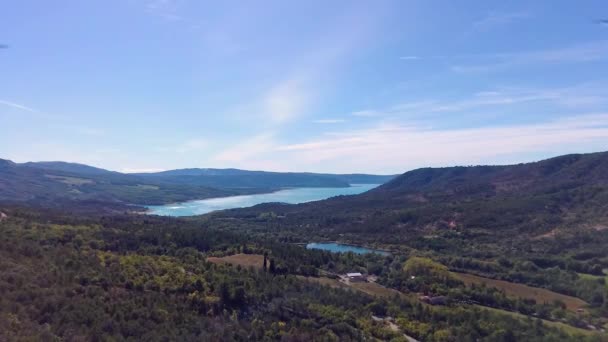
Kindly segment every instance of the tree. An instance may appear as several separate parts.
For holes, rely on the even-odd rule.
[[[266,252],[264,252],[263,268],[263,269],[266,273],[267,269],[267,257],[268,253]]]
[[[273,274],[276,272],[276,268],[274,259],[270,259],[270,261],[269,272]]]

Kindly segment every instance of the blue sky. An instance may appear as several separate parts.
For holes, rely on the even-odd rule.
[[[190,0],[44,1],[21,0],[5,3],[0,14],[0,43],[9,45],[0,52],[0,157],[18,161],[61,160],[85,163],[119,171],[155,170],[188,167],[228,167],[288,171],[397,173],[424,166],[495,164],[530,161],[567,153],[608,150],[608,27],[596,21],[608,17],[608,3],[601,1],[223,1],[207,2]]]

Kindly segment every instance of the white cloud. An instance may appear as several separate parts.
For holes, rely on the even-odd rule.
[[[473,164],[488,164],[505,156],[514,156],[532,153],[547,153],[575,148],[581,149],[599,144],[608,140],[608,113],[574,116],[563,119],[535,124],[444,130],[436,130],[400,125],[383,125],[362,130],[337,133],[326,138],[276,147],[277,153],[282,153],[286,165],[294,169],[317,169],[329,165],[334,165],[333,172],[402,172],[416,167]]]
[[[417,56],[401,56],[400,59],[403,60],[416,60],[421,59]]]

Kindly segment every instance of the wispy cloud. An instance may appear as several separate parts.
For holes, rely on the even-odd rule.
[[[318,120],[313,120],[313,123],[322,124],[332,124],[343,123],[347,121],[344,119],[316,119]]]
[[[499,26],[507,25],[516,22],[520,20],[529,18],[531,17],[530,13],[526,12],[493,12],[488,14],[484,17],[478,20],[473,23],[473,28],[476,30],[487,30]]]
[[[38,118],[57,120],[66,119],[62,115],[50,114],[28,106],[10,101],[6,100],[0,100],[0,104],[11,108],[19,110],[19,111],[29,113],[28,115],[37,117]]]
[[[454,64],[451,69],[456,72],[481,72],[498,71],[518,66],[537,65],[547,65],[567,63],[581,63],[590,62],[608,59],[608,40],[598,41],[585,43],[563,48],[548,49],[535,51],[508,53],[485,54],[479,55],[457,56],[451,59],[463,59],[467,61],[467,64]]]
[[[402,172],[415,167],[472,164],[486,164],[505,156],[515,156],[539,152],[547,152],[557,149],[568,151],[586,146],[598,146],[608,138],[608,112],[599,114],[581,115],[533,124],[460,129],[445,129],[435,130],[422,127],[385,124],[367,129],[347,132],[339,132],[325,138],[276,147],[277,153],[284,153],[283,157],[292,168],[314,168],[329,164],[337,165],[341,168],[333,171],[338,172],[350,170],[370,172],[388,171],[393,172]],[[374,164],[378,168],[370,168]]]
[[[409,55],[411,56],[402,56],[398,59],[405,60],[417,60],[421,58],[417,56]]]
[[[518,108],[524,105],[534,105],[541,104],[546,107],[570,109],[575,108],[582,110],[596,110],[608,107],[608,85],[604,84],[590,83],[570,87],[558,88],[519,88],[515,87],[490,89],[450,99],[430,99],[399,103],[382,108],[370,109],[353,113],[354,116],[416,120],[436,120],[446,113],[458,113],[463,119],[475,115],[475,111],[510,110],[519,112]]]
[[[301,53],[282,68],[277,78],[254,98],[244,104],[238,105],[238,109],[232,111],[240,121],[247,120],[253,121],[253,125],[259,125],[263,123],[262,131],[276,130],[279,126],[289,124],[311,112],[320,98],[324,96],[324,90],[331,88],[335,75],[339,73],[354,51],[361,49],[370,39],[378,19],[366,6],[354,6],[334,20],[321,39],[316,39],[301,49]]]
[[[39,111],[27,106],[23,105],[13,102],[4,100],[0,100],[0,104],[7,106],[25,111],[32,113],[40,113]]]

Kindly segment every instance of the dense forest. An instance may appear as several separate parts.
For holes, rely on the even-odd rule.
[[[412,258],[372,255],[339,254],[307,250],[299,246],[210,228],[196,221],[140,216],[75,217],[54,212],[11,207],[2,210],[6,216],[0,223],[0,286],[3,294],[0,298],[0,333],[3,340],[188,340],[354,340],[405,340],[404,334],[426,341],[510,341],[601,340],[599,335],[580,335],[553,326],[538,318],[522,319],[455,302],[446,306],[431,306],[408,296],[378,297],[355,291],[326,286],[307,280],[313,270],[339,271],[357,269],[378,273],[388,281],[412,270]],[[270,267],[261,269],[215,264],[206,261],[209,256],[231,255],[236,253],[267,254]],[[450,279],[441,279],[432,266],[417,265],[429,273],[417,272],[426,282],[448,283]],[[393,318],[397,329],[392,329],[376,319],[389,316]]]

